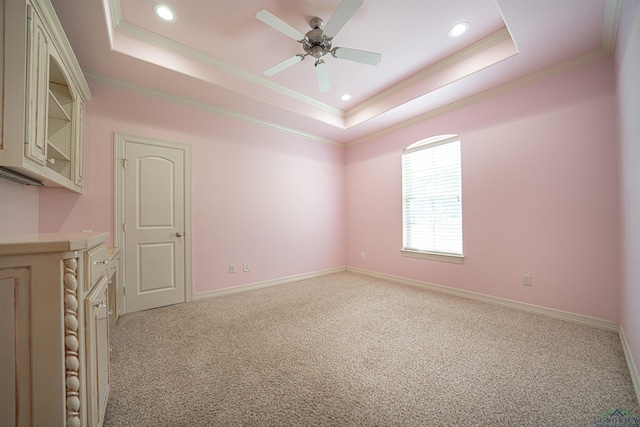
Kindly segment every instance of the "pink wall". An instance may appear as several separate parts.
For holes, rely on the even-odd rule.
[[[618,204],[615,133],[613,60],[601,61],[351,147],[344,150],[173,103],[92,83],[93,99],[89,102],[86,124],[86,188],[83,196],[50,188],[39,191],[39,232],[77,231],[84,229],[112,231],[113,139],[114,131],[190,144],[193,151],[193,248],[194,290],[200,292],[306,273],[347,265],[612,320],[619,321]],[[465,264],[457,265],[401,257],[400,153],[402,148],[422,138],[444,133],[462,134]],[[228,263],[240,264],[250,262],[252,272],[228,274]],[[532,274],[533,287],[520,286],[521,274]],[[34,197],[24,203],[25,210],[33,213]],[[14,209],[9,222],[20,223]],[[366,260],[360,260],[359,252],[366,252]]]
[[[638,72],[640,68],[640,2],[625,0],[621,15],[620,28],[616,50],[618,124],[619,146],[621,215],[620,220],[621,252],[621,264],[620,321],[622,325],[637,368],[640,368],[640,190],[640,86],[638,82]]]
[[[43,192],[40,198],[40,229],[53,232],[92,229],[96,231],[113,231],[113,146],[114,132],[129,134],[188,144],[192,146],[192,195],[193,283],[195,293],[344,266],[345,228],[344,150],[268,129],[263,127],[165,101],[96,84],[91,84],[93,99],[88,103],[85,134],[86,143],[85,192],[81,197],[62,190]],[[251,263],[251,271],[243,274],[241,266],[245,262]],[[230,274],[227,267],[231,263],[236,265],[236,273]]]
[[[35,233],[39,232],[38,220],[39,206],[39,191],[38,187],[26,186],[3,179],[0,179],[0,235],[5,234],[12,234]]]
[[[617,321],[619,306],[617,159],[616,154],[613,73],[613,60],[604,60],[545,80],[351,147],[347,153],[347,265],[373,271]],[[461,134],[463,191],[464,265],[401,257],[401,150],[412,143],[430,136],[450,133]],[[532,274],[532,287],[521,286],[522,274]],[[366,260],[360,260],[360,252],[365,252]]]

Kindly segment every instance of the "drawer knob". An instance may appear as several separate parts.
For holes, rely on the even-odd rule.
[[[98,303],[94,303],[93,306],[96,308],[105,308],[106,306],[106,302],[107,301],[103,300]]]
[[[108,259],[104,259],[102,260],[98,260],[94,261],[94,265],[102,265],[100,264],[104,265],[108,264],[109,260]]]

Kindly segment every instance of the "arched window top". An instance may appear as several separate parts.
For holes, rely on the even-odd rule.
[[[413,143],[407,147],[403,150],[403,154],[407,154],[412,152],[421,150],[426,148],[459,140],[461,136],[458,134],[447,134],[430,137]]]

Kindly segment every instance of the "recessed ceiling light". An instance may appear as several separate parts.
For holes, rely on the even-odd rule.
[[[174,12],[167,6],[163,4],[155,4],[153,7],[154,12],[162,19],[169,22],[173,22],[176,20],[176,16]]]
[[[340,99],[343,101],[347,101],[351,99],[351,95],[349,94],[345,94],[341,95]]]
[[[469,28],[469,24],[465,22],[463,22],[455,25],[450,29],[448,34],[450,38],[456,38],[461,36],[467,32]]]

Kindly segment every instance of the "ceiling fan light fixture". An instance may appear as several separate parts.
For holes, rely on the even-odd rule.
[[[455,38],[459,37],[463,35],[467,32],[469,28],[469,24],[466,22],[461,22],[451,27],[447,35],[451,38]]]
[[[167,6],[163,4],[154,4],[153,9],[157,16],[158,16],[165,21],[169,22],[173,22],[176,21],[176,16],[172,9]]]

